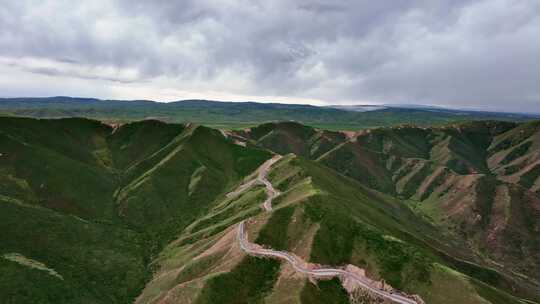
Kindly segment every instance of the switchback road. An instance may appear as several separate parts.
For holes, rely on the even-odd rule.
[[[410,298],[397,293],[394,293],[372,286],[367,279],[353,272],[337,268],[310,268],[306,267],[307,263],[294,255],[284,251],[278,251],[264,248],[256,244],[250,243],[245,232],[245,221],[242,221],[239,225],[237,232],[237,238],[241,249],[249,255],[271,257],[281,259],[286,261],[298,272],[315,277],[321,278],[340,277],[351,279],[360,287],[382,298],[401,304],[423,304],[423,301]],[[257,172],[257,177],[239,186],[238,189],[228,194],[227,197],[235,197],[247,190],[257,183],[265,185],[267,197],[262,206],[268,212],[272,212],[272,201],[280,194],[266,177],[271,166],[282,158],[277,155],[260,166]]]

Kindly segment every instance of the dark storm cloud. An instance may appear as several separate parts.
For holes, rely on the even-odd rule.
[[[126,83],[152,83],[161,88],[172,88],[186,91],[210,90],[249,96],[267,95],[317,99],[330,103],[349,102],[423,103],[511,110],[518,104],[521,110],[540,110],[540,2],[535,0],[437,1],[290,1],[216,0],[152,1],[13,1],[0,7],[0,65],[15,67],[32,73],[100,81],[96,86],[108,86],[103,81]]]

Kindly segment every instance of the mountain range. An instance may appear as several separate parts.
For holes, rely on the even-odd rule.
[[[270,122],[246,128],[218,129],[192,123],[170,123],[154,120],[121,123],[79,118],[46,119],[0,117],[0,273],[0,303],[363,303],[393,303],[347,281],[345,275],[324,277],[303,273],[287,261],[262,254],[269,250],[286,253],[310,269],[334,269],[351,272],[392,295],[400,294],[417,303],[540,303],[540,123],[484,120],[431,126],[404,125],[348,131],[332,131],[292,122]],[[240,244],[239,223],[245,223],[246,237],[259,254],[248,253]],[[272,205],[262,208],[263,201]]]

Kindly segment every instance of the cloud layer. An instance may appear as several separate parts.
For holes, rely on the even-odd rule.
[[[0,96],[80,95],[110,98],[147,98],[165,100],[189,98],[246,99],[324,103],[412,103],[540,112],[540,2],[536,0],[489,0],[479,1],[457,0],[349,1],[233,0],[131,1],[127,0],[67,1],[8,1],[0,7]]]

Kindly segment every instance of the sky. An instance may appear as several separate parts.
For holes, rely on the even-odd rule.
[[[52,0],[2,1],[0,8],[0,96],[9,97],[35,96],[74,96],[119,99],[146,99],[168,101],[196,98],[222,100],[327,104],[425,104],[464,108],[540,113],[540,0],[380,0],[322,1],[292,0],[186,0],[180,1],[94,0],[90,1]]]

